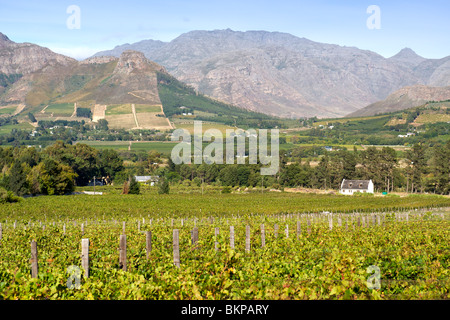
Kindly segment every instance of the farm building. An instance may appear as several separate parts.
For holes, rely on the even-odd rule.
[[[140,183],[149,184],[152,186],[154,186],[159,180],[159,176],[135,176],[136,181]]]
[[[374,193],[374,186],[372,180],[351,180],[343,179],[342,183],[341,184],[340,193],[344,194],[351,195],[355,192],[368,193]]]

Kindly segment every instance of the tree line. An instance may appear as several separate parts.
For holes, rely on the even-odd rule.
[[[165,191],[160,193],[168,193],[168,184],[200,185],[204,183],[225,187],[267,187],[281,189],[287,187],[299,187],[338,190],[343,179],[372,179],[376,191],[385,191],[428,192],[442,194],[450,194],[450,141],[432,146],[417,144],[400,156],[395,150],[389,147],[378,148],[370,147],[364,150],[342,150],[326,152],[317,159],[290,157],[282,152],[280,156],[280,167],[278,173],[272,176],[260,176],[261,164],[183,164],[177,165],[160,153],[155,151],[135,153],[131,151],[98,150],[84,144],[69,144],[59,141],[41,151],[30,146],[0,148],[0,187],[4,195],[6,190],[18,196],[38,194],[58,195],[73,192],[76,186],[85,186],[95,177],[109,183],[122,184],[135,175],[154,175],[159,176]],[[133,164],[124,167],[124,159]]]
[[[40,151],[33,147],[14,147],[0,148],[0,167],[2,171],[0,175],[0,187],[12,192],[18,196],[41,194],[52,195],[60,195],[73,192],[75,187],[87,185],[94,176],[110,181],[114,180],[117,173],[123,171],[123,161],[115,150],[98,150],[84,144],[78,144],[72,145],[60,141]]]
[[[428,192],[442,194],[450,194],[450,140],[446,144],[428,147],[418,143],[400,157],[395,150],[389,147],[378,148],[370,147],[364,150],[357,150],[349,151],[344,149],[331,152],[325,152],[316,162],[311,159],[289,158],[284,154],[281,155],[279,172],[273,176],[260,176],[260,164],[252,165],[202,164],[198,165],[190,164],[175,165],[169,158],[167,167],[154,169],[153,174],[162,174],[170,181],[174,183],[187,181],[199,185],[203,183],[214,184],[233,187],[238,186],[254,187],[259,186],[279,188],[288,187],[300,187],[322,189],[339,189],[343,179],[355,179],[372,180],[376,191],[382,192],[404,191],[412,193],[418,193]]]

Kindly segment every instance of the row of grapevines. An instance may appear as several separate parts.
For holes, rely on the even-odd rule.
[[[119,236],[123,231],[123,216],[112,215],[105,219],[82,218],[77,221],[62,219],[56,214],[46,218],[39,214],[31,222],[29,218],[3,222],[0,252],[0,296],[5,299],[240,299],[424,299],[449,298],[450,242],[449,213],[443,209],[437,212],[409,212],[407,219],[404,214],[383,214],[382,224],[366,223],[359,226],[357,216],[341,214],[341,225],[333,218],[333,227],[330,231],[329,215],[229,215],[219,219],[186,219],[181,227],[179,219],[172,223],[171,217],[146,219],[128,217],[125,232],[127,236],[127,271],[121,270],[119,264]],[[68,289],[68,266],[80,266],[81,238],[90,238],[90,277],[82,278],[79,289]],[[38,242],[39,274],[37,280],[30,277],[30,243],[32,239]],[[175,226],[180,231],[180,269],[173,265],[172,244],[172,231]],[[366,272],[369,266],[375,266],[380,270],[381,289],[371,289],[367,282],[371,274]],[[152,252],[147,260],[144,232],[152,231]],[[245,227],[251,225],[251,251],[245,252]],[[194,226],[199,227],[199,241],[195,247],[191,242],[191,231]],[[231,224],[235,229],[235,250],[229,247],[229,233]],[[265,246],[262,247],[260,224],[265,226]],[[302,232],[296,235],[297,219],[301,222]],[[275,224],[281,228],[275,236]],[[215,228],[219,228],[219,235],[215,237]],[[80,223],[84,223],[82,235]],[[286,236],[286,224],[290,233]],[[217,242],[220,250],[215,250]],[[312,222],[308,228],[308,220]]]

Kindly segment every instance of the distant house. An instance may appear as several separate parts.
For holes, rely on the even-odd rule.
[[[374,193],[374,186],[372,180],[351,180],[343,179],[342,183],[341,184],[340,193],[342,194],[351,195],[355,192],[368,193]]]
[[[333,150],[332,146],[325,146],[324,149],[325,147],[326,151],[333,151]]]
[[[414,133],[409,132],[405,135],[398,135],[398,137],[405,138],[412,136],[413,136],[416,134]]]
[[[152,186],[154,186],[159,180],[159,176],[135,176],[136,181],[140,183],[149,184]]]

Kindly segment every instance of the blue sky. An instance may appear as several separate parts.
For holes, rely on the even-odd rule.
[[[237,31],[260,30],[286,32],[315,41],[356,47],[374,51],[388,58],[407,46],[426,58],[440,58],[450,55],[450,0],[409,1],[397,0],[307,0],[286,1],[248,0],[188,0],[106,1],[102,0],[80,1],[25,1],[21,0],[9,1],[0,0],[0,31],[16,42],[29,42],[48,47],[53,50],[79,59],[87,57],[98,51],[109,49],[121,44],[135,42],[146,39],[169,41],[186,32],[194,30],[210,30],[230,28]],[[377,5],[380,9],[380,29],[370,30],[365,23],[371,15],[365,12],[370,5]],[[66,12],[69,5],[77,5],[80,9],[80,29],[68,29],[66,22],[70,15]]]

